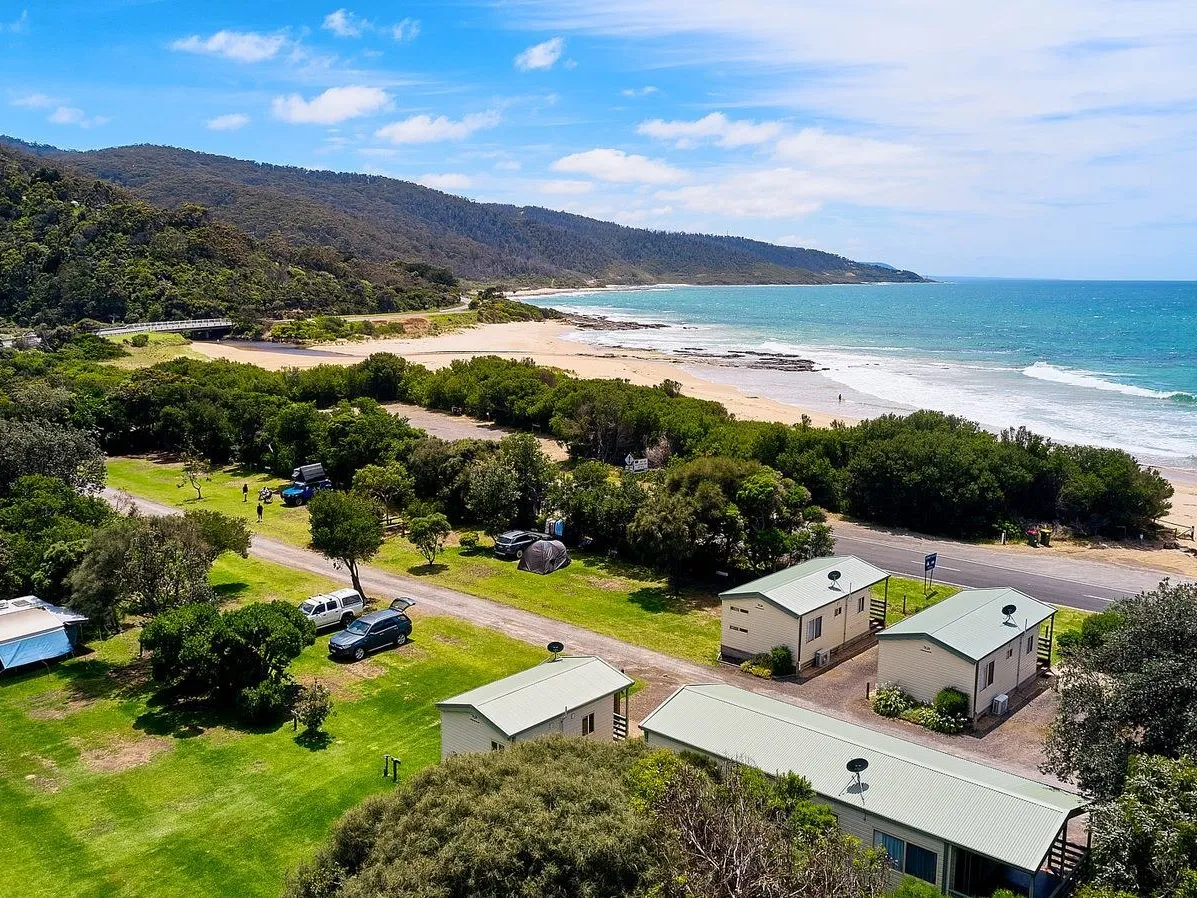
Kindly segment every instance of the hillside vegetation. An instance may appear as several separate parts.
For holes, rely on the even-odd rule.
[[[393,178],[270,165],[168,147],[141,145],[75,153],[15,142],[21,147],[126,187],[151,202],[172,209],[196,202],[260,240],[275,238],[301,246],[330,246],[344,254],[375,261],[415,257],[474,280],[510,279],[531,282],[578,283],[588,281],[643,283],[674,281],[701,283],[838,283],[922,280],[912,272],[856,262],[835,254],[732,237],[678,233],[632,228],[542,208],[479,203]]]
[[[277,239],[256,240],[231,223],[217,220],[202,206],[186,203],[168,210],[156,207],[114,185],[48,166],[44,160],[0,146],[0,318],[28,325],[73,324],[86,318],[105,322],[193,318],[230,314],[247,320],[297,311],[350,313],[432,308],[457,303],[456,281],[450,271],[425,264],[355,258],[325,245],[291,246]]]

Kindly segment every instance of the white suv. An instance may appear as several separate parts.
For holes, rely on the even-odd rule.
[[[343,588],[327,594],[314,596],[300,604],[299,609],[318,629],[335,625],[346,626],[364,610],[363,597],[353,588]]]

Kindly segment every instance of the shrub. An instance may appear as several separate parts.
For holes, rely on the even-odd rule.
[[[293,707],[294,712],[298,722],[304,726],[305,731],[315,733],[320,731],[325,721],[332,711],[331,693],[327,688],[317,682],[307,686],[301,687]]]
[[[907,875],[903,879],[899,887],[891,893],[891,898],[941,898],[941,891],[934,885],[916,877]]]
[[[480,537],[478,531],[464,531],[459,536],[459,545],[463,551],[471,554],[477,551]]]
[[[772,656],[768,653],[760,653],[743,662],[740,666],[742,670],[760,678],[767,679],[771,679],[773,675],[772,660]]]
[[[875,712],[885,717],[896,718],[915,707],[916,703],[897,686],[889,685],[882,685],[877,688],[873,698],[873,708]]]
[[[280,677],[267,679],[255,686],[244,688],[237,696],[237,710],[244,720],[250,723],[269,723],[281,717],[289,707],[292,687],[289,682]]]
[[[137,347],[139,348],[148,346],[149,342],[149,336],[145,333],[140,333],[135,335],[130,339],[130,343],[133,347]]]
[[[770,668],[774,676],[788,676],[794,674],[794,668],[793,657],[790,648],[784,645],[780,645],[772,648],[769,654],[770,664]]]
[[[967,718],[960,716],[952,716],[940,714],[934,707],[923,705],[915,705],[899,715],[901,719],[940,733],[949,734],[955,734],[961,732],[967,724]]]
[[[951,687],[947,687],[939,691],[935,699],[934,708],[938,714],[950,717],[966,717],[969,712],[969,701],[967,696],[961,691]]]

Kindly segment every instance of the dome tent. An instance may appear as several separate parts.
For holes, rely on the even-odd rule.
[[[563,568],[570,563],[570,557],[564,544],[557,540],[539,540],[526,548],[518,564],[518,570],[529,571],[540,574],[547,574]]]

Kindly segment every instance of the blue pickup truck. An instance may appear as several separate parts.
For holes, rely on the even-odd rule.
[[[304,505],[319,491],[333,488],[332,482],[328,478],[321,463],[300,466],[292,471],[292,482],[281,490],[280,494],[285,505],[291,506]]]

